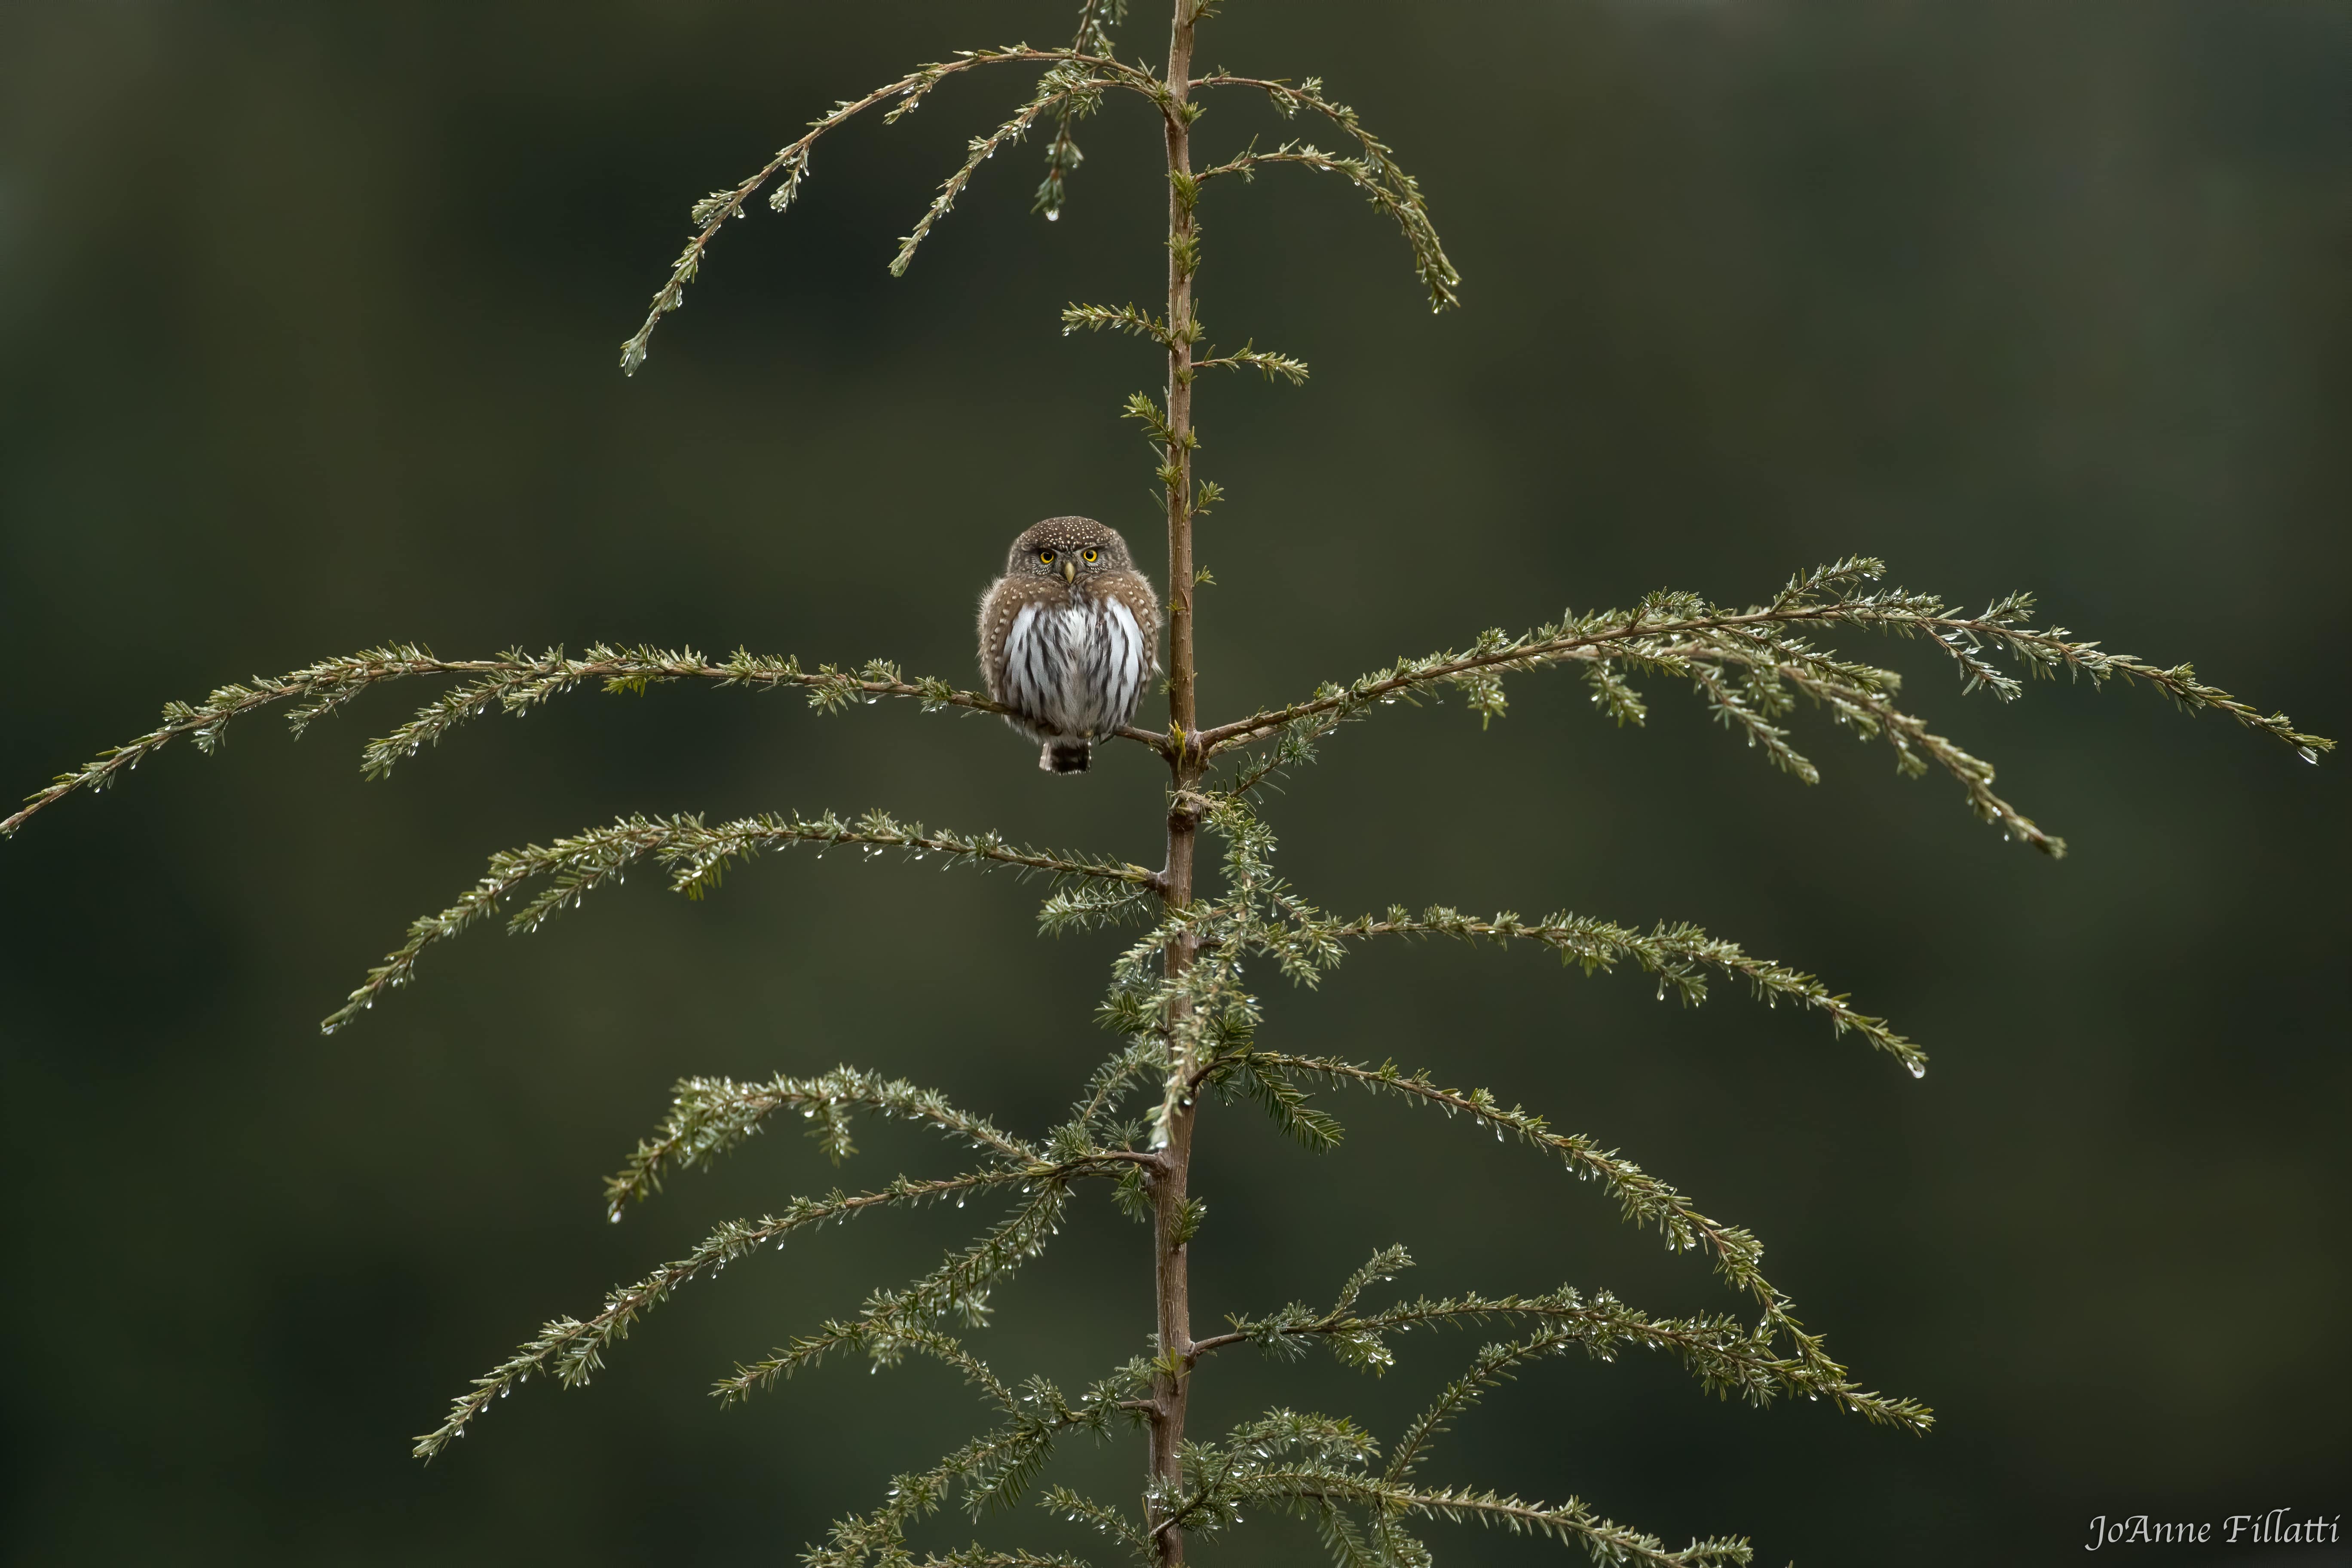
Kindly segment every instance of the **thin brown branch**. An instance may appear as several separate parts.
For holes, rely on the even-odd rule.
[[[1191,170],[1189,92],[1195,26],[1204,8],[1198,0],[1172,0],[1163,121],[1168,204],[1165,402],[1159,419],[1168,552],[1169,727],[1171,806],[1168,813],[1166,860],[1158,888],[1169,910],[1181,911],[1192,903],[1199,816],[1182,805],[1200,776],[1204,755],[1186,742],[1198,726],[1194,605],[1198,578],[1193,553],[1193,343],[1198,334],[1192,293],[1201,255],[1194,210],[1201,189]],[[1190,1351],[1189,1244],[1192,1209],[1187,1194],[1196,1100],[1188,1100],[1165,1116],[1157,1164],[1147,1172],[1152,1215],[1156,1331],[1161,1363],[1152,1380],[1149,1464],[1155,1497],[1177,1497],[1184,1485],[1182,1450],[1190,1387],[1179,1366]],[[1184,1559],[1184,1536],[1156,1503],[1150,1510],[1151,1540],[1160,1568],[1173,1568]],[[1190,936],[1180,936],[1165,948],[1164,973],[1171,982],[1182,975],[1194,958]],[[1184,1005],[1176,1000],[1162,1019],[1171,1040],[1185,1036]]]

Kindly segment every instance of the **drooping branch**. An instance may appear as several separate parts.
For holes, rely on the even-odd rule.
[[[1381,179],[1377,166],[1363,159],[1336,155],[1303,142],[1286,142],[1271,152],[1246,151],[1223,163],[1201,172],[1200,182],[1237,174],[1246,183],[1253,181],[1257,168],[1291,163],[1319,173],[1339,173],[1363,193],[1374,208],[1396,222],[1414,254],[1416,271],[1429,289],[1433,310],[1459,304],[1454,289],[1459,281],[1419,203],[1417,192],[1401,192]]]
[[[713,1391],[730,1400],[839,1348],[856,1346],[884,1364],[911,1348],[955,1365],[1008,1412],[1019,1403],[986,1366],[935,1328],[945,1316],[959,1311],[969,1323],[986,1321],[988,1288],[1038,1255],[1058,1226],[1070,1182],[1118,1168],[1119,1155],[1106,1152],[1053,1163],[1034,1163],[918,1182],[901,1176],[877,1192],[795,1199],[782,1215],[721,1226],[684,1258],[663,1266],[635,1284],[612,1291],[599,1313],[588,1320],[556,1319],[456,1400],[443,1426],[415,1439],[415,1457],[430,1458],[453,1440],[495,1400],[544,1370],[567,1387],[583,1384],[602,1364],[602,1354],[642,1317],[688,1282],[798,1232],[886,1206],[919,1205],[1011,1190],[1028,1196],[1011,1216],[902,1292],[878,1292],[853,1323],[833,1323],[766,1362],[741,1368]]]
[[[372,1006],[381,992],[407,983],[422,952],[494,913],[522,884],[544,876],[550,884],[509,918],[509,931],[525,933],[648,858],[667,870],[672,889],[695,897],[718,885],[729,865],[771,849],[805,844],[858,846],[869,858],[894,850],[919,860],[937,853],[951,863],[1009,867],[1021,873],[1150,887],[1157,874],[1131,864],[1091,861],[1013,846],[992,832],[966,837],[870,812],[851,822],[829,813],[814,818],[766,816],[710,826],[695,816],[624,817],[614,826],[492,856],[487,874],[452,906],[412,922],[406,942],[389,955],[320,1026],[331,1034]]]
[[[1504,712],[1503,675],[1575,662],[1594,673],[1596,703],[1621,721],[1640,722],[1646,712],[1620,671],[1664,673],[1695,680],[1718,718],[1745,733],[1780,766],[1809,781],[1818,775],[1775,721],[1793,706],[1790,688],[1810,699],[1858,735],[1887,741],[1905,773],[1923,773],[1932,762],[1961,783],[1976,815],[2053,856],[2064,847],[1990,789],[1994,771],[1895,704],[1901,679],[1895,672],[1830,657],[1801,639],[1809,627],[1849,626],[1930,638],[1961,669],[1965,689],[1988,689],[2004,701],[2021,694],[2021,682],[1986,658],[1987,649],[2008,653],[2029,675],[2053,676],[2062,670],[2102,684],[2110,678],[2147,683],[2189,711],[2210,708],[2292,746],[2308,762],[2334,742],[2296,730],[2284,714],[2266,714],[2197,678],[2188,665],[2165,669],[2053,629],[2030,626],[2031,597],[2013,595],[1974,616],[1951,614],[1941,599],[1898,590],[1866,594],[1856,584],[1881,575],[1880,563],[1858,558],[1797,578],[1769,605],[1738,612],[1714,607],[1688,594],[1655,594],[1633,610],[1570,616],[1518,637],[1489,631],[1471,649],[1403,660],[1342,686],[1327,686],[1309,700],[1202,731],[1193,739],[1205,753],[1274,737],[1290,757],[1309,754],[1313,740],[1370,709],[1416,699],[1441,683],[1461,689],[1469,706],[1490,719]]]
[[[1286,119],[1303,110],[1324,117],[1358,142],[1360,153],[1354,157],[1338,157],[1304,143],[1286,142],[1276,153],[1247,152],[1225,164],[1203,172],[1200,179],[1237,172],[1248,179],[1254,163],[1295,162],[1320,171],[1341,173],[1365,192],[1375,206],[1397,223],[1412,251],[1416,267],[1435,311],[1457,305],[1460,277],[1446,256],[1416,180],[1395,163],[1391,150],[1364,128],[1354,109],[1324,97],[1321,79],[1309,77],[1298,84],[1217,72],[1193,79],[1194,88],[1238,87],[1261,92]]]
[[[1496,1321],[1536,1324],[1545,1334],[1608,1362],[1621,1347],[1674,1353],[1706,1391],[1726,1396],[1735,1394],[1761,1408],[1779,1397],[1836,1392],[1832,1384],[1805,1363],[1780,1353],[1769,1324],[1745,1322],[1726,1313],[1659,1318],[1628,1306],[1604,1289],[1586,1295],[1567,1285],[1539,1295],[1489,1298],[1475,1292],[1444,1298],[1420,1298],[1374,1311],[1357,1311],[1353,1302],[1368,1273],[1383,1279],[1411,1263],[1401,1247],[1378,1253],[1329,1309],[1313,1309],[1296,1303],[1264,1317],[1233,1317],[1231,1331],[1195,1342],[1195,1357],[1248,1343],[1278,1357],[1296,1357],[1315,1342],[1325,1345],[1346,1365],[1380,1373],[1395,1363],[1389,1337],[1413,1330],[1468,1327]]]
[[[1756,642],[1714,640],[1810,626],[1847,626],[1929,637],[1962,668],[1967,690],[1986,687],[2005,701],[2021,694],[2021,683],[1979,657],[1986,647],[2011,652],[2031,675],[2050,676],[2063,671],[2102,684],[2109,678],[2145,682],[2189,711],[2210,708],[2292,746],[2309,762],[2336,742],[2297,731],[2284,714],[2265,714],[2225,691],[2198,680],[2189,665],[2163,668],[2071,637],[2063,628],[2035,629],[2021,624],[2032,599],[2017,595],[1977,616],[1948,615],[1940,598],[1898,592],[1821,603],[1789,594],[1768,606],[1739,612],[1703,609],[1684,616],[1672,612],[1701,604],[1689,595],[1658,595],[1637,609],[1569,617],[1517,637],[1492,631],[1469,650],[1404,660],[1341,686],[1329,686],[1310,700],[1204,730],[1194,740],[1207,752],[1263,738],[1288,725],[1329,715],[1349,716],[1412,696],[1427,686],[1568,662],[1615,662],[1681,674],[1692,658],[1714,654],[1744,665],[1769,666],[1784,660],[1811,674],[1828,668],[1851,677],[1866,668],[1829,662],[1802,644],[1763,643],[1771,655],[1759,658]],[[1864,561],[1873,579],[1883,571],[1878,562]],[[1870,671],[1885,681],[1893,672]]]
[[[959,709],[1003,715],[1007,710],[985,696],[930,677],[906,678],[896,664],[876,659],[853,671],[828,665],[803,670],[795,658],[758,657],[740,649],[721,663],[692,651],[596,645],[576,659],[555,648],[533,657],[518,648],[490,659],[443,659],[416,644],[398,644],[326,659],[280,676],[221,686],[198,703],[168,702],[158,728],[102,753],[30,796],[19,810],[0,821],[0,837],[11,836],[31,816],[79,790],[101,791],[173,740],[185,736],[206,755],[218,749],[229,723],[268,707],[289,704],[288,725],[297,737],[373,687],[410,677],[455,676],[469,678],[389,734],[368,743],[362,757],[367,777],[381,778],[400,762],[464,722],[494,710],[520,715],[586,682],[600,682],[608,692],[633,692],[674,680],[707,680],[724,686],[803,690],[812,708],[829,713],[888,700],[915,700],[925,711]],[[1171,746],[1166,736],[1128,725],[1116,734],[1163,752]]]
[[[11,836],[31,816],[79,790],[101,791],[173,740],[185,736],[205,755],[219,748],[228,723],[269,705],[292,703],[287,720],[298,738],[314,721],[331,713],[375,684],[412,675],[461,673],[513,668],[523,662],[520,658],[489,661],[444,661],[415,644],[380,647],[320,661],[277,678],[257,678],[251,685],[234,683],[217,688],[200,703],[169,702],[163,709],[163,723],[144,734],[107,751],[26,799],[24,806],[0,822],[0,836]]]
[[[1785,1001],[1826,1015],[1838,1034],[1852,1029],[1922,1077],[1927,1055],[1882,1018],[1861,1012],[1811,974],[1750,955],[1736,942],[1712,937],[1696,924],[1661,922],[1648,931],[1565,911],[1532,921],[1507,911],[1482,920],[1440,905],[1413,917],[1400,906],[1381,916],[1334,919],[1297,895],[1273,872],[1274,834],[1245,803],[1223,795],[1204,802],[1203,821],[1226,839],[1224,893],[1169,918],[1129,947],[1115,971],[1113,1009],[1123,1011],[1123,1031],[1139,1035],[1171,997],[1183,999],[1191,1034],[1172,1038],[1171,1103],[1213,1075],[1250,1070],[1246,1044],[1257,1016],[1256,1000],[1239,986],[1234,962],[1246,956],[1267,956],[1292,981],[1311,986],[1344,958],[1351,943],[1387,935],[1538,943],[1592,973],[1628,960],[1657,977],[1660,997],[1671,992],[1689,1005],[1706,998],[1709,970],[1743,980],[1770,1006]],[[1153,956],[1181,936],[1189,936],[1219,960],[1180,981],[1151,979],[1148,967]],[[1278,1081],[1259,1079],[1241,1084],[1290,1131],[1316,1147],[1337,1138],[1299,1125]],[[1083,889],[1056,919],[1065,924],[1108,922],[1081,921]]]
[[[892,121],[918,108],[929,91],[949,77],[986,65],[1033,63],[1077,67],[1158,100],[1164,91],[1149,72],[1106,57],[1066,49],[1036,49],[1018,45],[1001,48],[961,51],[950,60],[929,63],[856,100],[844,100],[737,187],[712,193],[695,205],[690,216],[696,229],[656,297],[639,331],[622,346],[621,367],[631,375],[646,360],[650,337],[664,316],[681,307],[685,287],[698,273],[705,250],[729,219],[740,216],[749,199],[772,181],[782,180],[770,197],[771,208],[781,213],[791,204],[808,174],[811,151],[818,139],[867,110],[897,100],[886,119]]]
[[[1493,1131],[1498,1140],[1512,1138],[1557,1156],[1581,1179],[1598,1178],[1610,1189],[1628,1222],[1657,1227],[1673,1251],[1704,1247],[1725,1281],[1759,1302],[1765,1326],[1787,1337],[1813,1387],[1841,1407],[1872,1420],[1921,1432],[1933,1421],[1929,1411],[1914,1400],[1892,1398],[1859,1387],[1823,1349],[1820,1337],[1805,1331],[1787,1299],[1760,1273],[1761,1244],[1747,1229],[1722,1224],[1702,1214],[1677,1190],[1581,1135],[1554,1133],[1544,1118],[1515,1106],[1506,1107],[1486,1089],[1457,1090],[1443,1088],[1421,1073],[1406,1074],[1389,1062],[1374,1068],[1336,1058],[1302,1057],[1259,1051],[1256,1058],[1272,1068],[1430,1104]]]
[[[1253,1050],[1250,1055],[1263,1067],[1434,1105],[1450,1117],[1459,1115],[1495,1132],[1554,1154],[1581,1179],[1599,1178],[1618,1200],[1624,1218],[1632,1224],[1656,1226],[1671,1250],[1683,1251],[1704,1246],[1728,1283],[1762,1300],[1778,1294],[1756,1269],[1763,1251],[1750,1232],[1707,1218],[1675,1189],[1582,1135],[1555,1133],[1544,1117],[1499,1101],[1486,1089],[1458,1090],[1441,1087],[1423,1073],[1406,1073],[1389,1062],[1374,1068],[1337,1058]]]
[[[722,1078],[688,1077],[676,1086],[672,1108],[654,1135],[638,1142],[623,1171],[606,1180],[607,1209],[616,1222],[628,1201],[643,1201],[660,1189],[663,1171],[706,1165],[760,1131],[769,1117],[782,1109],[798,1108],[810,1123],[807,1131],[835,1162],[854,1152],[849,1136],[849,1110],[865,1108],[892,1119],[923,1121],[1011,1165],[1032,1165],[1043,1159],[1034,1145],[998,1130],[985,1119],[952,1106],[939,1092],[844,1065],[818,1077],[799,1079],[780,1075],[764,1082],[746,1083]]]
[[[415,1440],[415,1456],[428,1458],[441,1451],[494,1401],[543,1370],[567,1387],[583,1384],[602,1364],[602,1354],[641,1318],[688,1282],[798,1232],[879,1207],[919,1204],[1016,1185],[1024,1179],[1020,1171],[994,1170],[946,1179],[918,1182],[900,1177],[881,1190],[853,1195],[836,1193],[819,1199],[797,1199],[781,1214],[753,1222],[730,1222],[712,1233],[686,1258],[659,1268],[641,1280],[610,1293],[600,1310],[585,1321],[564,1317],[551,1321],[505,1362],[474,1382],[470,1391],[457,1399],[443,1425]]]
[[[1370,916],[1328,927],[1330,938],[1350,940],[1383,935],[1438,936],[1467,941],[1530,942],[1554,949],[1563,963],[1580,963],[1587,973],[1610,970],[1619,960],[1631,959],[1657,978],[1662,999],[1670,990],[1689,1005],[1706,999],[1706,968],[1744,979],[1769,1006],[1785,1001],[1825,1014],[1840,1035],[1851,1028],[1908,1068],[1916,1078],[1925,1074],[1927,1054],[1881,1018],[1860,1013],[1812,975],[1747,954],[1738,943],[1710,936],[1694,923],[1659,924],[1647,932],[1588,917],[1559,913],[1529,922],[1506,911],[1486,921],[1434,906],[1412,919],[1399,908],[1380,920]]]

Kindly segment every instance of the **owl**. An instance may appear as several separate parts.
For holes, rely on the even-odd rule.
[[[1007,721],[1042,744],[1040,768],[1059,774],[1087,770],[1094,741],[1131,721],[1156,666],[1160,609],[1150,582],[1134,568],[1122,536],[1097,521],[1080,517],[1055,517],[1034,524],[1014,540],[1004,574],[983,595],[979,613],[980,659],[989,695],[1013,710]]]

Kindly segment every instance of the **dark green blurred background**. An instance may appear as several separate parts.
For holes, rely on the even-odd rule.
[[[1035,941],[1036,887],[836,857],[768,862],[697,906],[640,883],[526,942],[486,932],[432,956],[422,985],[323,1043],[313,1026],[415,915],[471,882],[488,852],[635,811],[881,808],[1158,863],[1159,779],[1138,753],[1056,782],[995,723],[686,689],[482,722],[382,785],[361,783],[354,753],[428,692],[384,693],[296,746],[258,720],[209,763],[177,746],[117,793],[70,801],[0,850],[0,1122],[8,1142],[4,1550],[20,1563],[789,1563],[803,1542],[982,1418],[949,1374],[836,1365],[732,1413],[703,1396],[713,1376],[923,1265],[965,1215],[869,1219],[685,1293],[580,1394],[537,1385],[430,1469],[406,1441],[521,1335],[737,1215],[838,1179],[787,1134],[609,1226],[596,1184],[662,1111],[674,1077],[872,1064],[1034,1129],[1109,1042],[1086,1021],[1113,937]],[[614,367],[701,193],[737,180],[827,103],[960,46],[1066,37],[1066,3],[826,6],[675,0],[424,5],[20,0],[0,7],[0,773],[16,792],[146,726],[163,700],[393,637],[457,655],[608,637],[864,659],[972,680],[969,611],[1014,531],[1049,511],[1097,514],[1154,551],[1147,452],[1114,409],[1155,373],[1141,345],[1056,336],[1065,300],[1150,299],[1161,271],[1150,121],[1113,103],[1058,226],[1026,216],[1039,145],[990,166],[902,282],[883,263],[969,135],[1026,90],[1012,73],[950,84],[914,120],[829,142],[802,208],[736,226],[634,383]],[[1206,206],[1208,324],[1313,362],[1307,389],[1211,385],[1203,466],[1234,497],[1204,528],[1203,693],[1220,718],[1411,653],[1672,584],[1744,603],[1802,564],[1860,550],[1959,600],[2032,586],[2053,619],[2344,734],[2345,514],[2352,498],[2352,9],[2339,3],[1234,5],[1202,59],[1331,81],[1420,174],[1466,281],[1461,314],[1429,316],[1395,235],[1336,183],[1280,170]],[[1542,1366],[1466,1421],[1428,1474],[1589,1500],[1664,1534],[1751,1531],[1767,1563],[2076,1562],[2090,1517],[2347,1508],[2346,771],[2123,690],[2042,686],[2002,710],[1902,647],[1920,702],[2076,852],[2048,864],[1811,718],[1819,788],[1769,772],[1665,686],[1647,731],[1612,731],[1570,678],[1518,679],[1511,716],[1483,735],[1457,707],[1393,712],[1345,732],[1276,805],[1288,869],[1322,901],[1691,918],[1851,990],[1937,1053],[1926,1081],[1728,987],[1696,1013],[1658,1006],[1638,975],[1585,980],[1534,955],[1427,947],[1357,960],[1314,994],[1273,994],[1268,1039],[1432,1068],[1603,1138],[1768,1241],[1771,1272],[1864,1379],[1939,1409],[1924,1441],[1826,1412],[1717,1405],[1655,1362]],[[1412,1247],[1411,1288],[1605,1286],[1662,1310],[1731,1306],[1702,1265],[1619,1227],[1597,1191],[1426,1116],[1356,1104],[1348,1148],[1318,1161],[1234,1111],[1202,1134],[1202,1318],[1326,1295],[1376,1245]],[[1058,1251],[1003,1295],[985,1353],[1075,1383],[1139,1347],[1149,1321],[1142,1235],[1095,1202]],[[1210,1424],[1274,1402],[1363,1413],[1390,1432],[1479,1342],[1414,1339],[1388,1379],[1219,1361],[1194,1406]],[[934,1141],[882,1128],[841,1181],[949,1168]],[[1203,1559],[1283,1563],[1312,1550],[1304,1527],[1271,1521]],[[1558,1549],[1438,1531],[1449,1562],[1534,1563]],[[1133,1447],[1074,1456],[1067,1476],[1131,1496]],[[1277,127],[1237,99],[1202,123],[1213,150]],[[1029,1510],[998,1537],[1087,1548]]]

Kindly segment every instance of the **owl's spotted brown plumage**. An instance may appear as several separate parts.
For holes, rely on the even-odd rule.
[[[980,658],[989,695],[1013,710],[1008,721],[1042,744],[1039,766],[1052,773],[1075,773],[1087,768],[1093,742],[1132,721],[1156,665],[1160,611],[1152,586],[1134,567],[1119,533],[1091,519],[1057,516],[1023,531],[1012,546],[1005,573],[984,595],[979,610]]]

